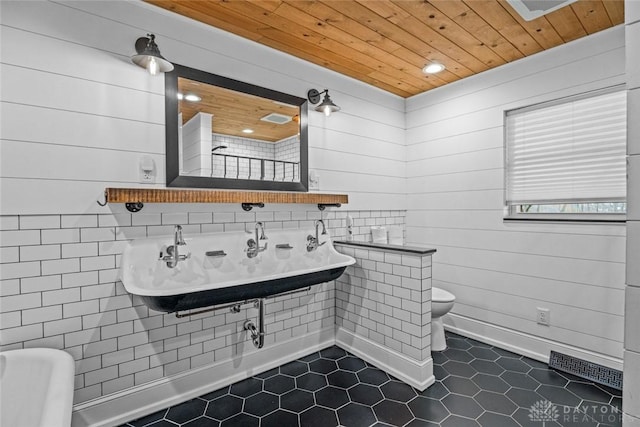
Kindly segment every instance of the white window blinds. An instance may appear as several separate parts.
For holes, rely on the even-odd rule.
[[[622,90],[611,90],[570,99],[506,112],[506,194],[507,204],[534,204],[570,202],[624,201],[626,196],[626,92]]]

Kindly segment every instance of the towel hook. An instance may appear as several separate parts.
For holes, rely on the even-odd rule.
[[[100,205],[102,207],[106,206],[108,203],[108,195],[106,191],[104,193],[104,203],[103,203],[99,200],[96,201],[98,205]]]

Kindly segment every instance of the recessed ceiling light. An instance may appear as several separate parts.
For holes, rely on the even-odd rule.
[[[243,129],[242,132],[248,134],[250,134],[254,132],[252,129],[246,128],[247,129]]]
[[[188,94],[184,96],[184,99],[191,102],[197,102],[201,101],[201,97],[198,96],[194,94]]]
[[[428,64],[422,69],[422,73],[429,74],[433,74],[438,73],[444,70],[446,67],[442,64],[438,62],[432,62]]]
[[[182,100],[184,99],[184,95],[182,93],[178,92],[177,94],[177,98],[178,100]]]

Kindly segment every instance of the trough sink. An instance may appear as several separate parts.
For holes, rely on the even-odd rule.
[[[288,230],[266,230],[267,240],[260,240],[260,247],[267,243],[267,248],[251,259],[247,254],[247,241],[254,238],[254,234],[245,232],[207,233],[185,238],[185,245],[179,247],[180,255],[190,254],[188,258],[179,262],[172,268],[159,258],[167,254],[167,247],[173,244],[173,237],[138,239],[130,241],[124,250],[121,265],[121,279],[127,292],[142,298],[146,305],[155,311],[174,312],[265,297],[333,280],[339,277],[348,266],[356,263],[353,258],[336,251],[328,235],[320,235],[320,242],[326,242],[312,251],[307,251],[307,236],[316,233],[313,229],[292,229]]]

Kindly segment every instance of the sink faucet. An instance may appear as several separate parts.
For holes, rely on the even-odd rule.
[[[191,254],[190,252],[185,255],[179,255],[179,247],[186,245],[182,235],[182,226],[176,225],[174,228],[174,244],[166,248],[167,255],[161,257],[160,260],[165,261],[168,268],[175,268],[179,262],[190,258]]]
[[[249,239],[247,242],[248,247],[246,251],[248,257],[252,258],[258,255],[258,253],[265,251],[267,248],[268,243],[265,243],[263,247],[259,245],[260,240],[267,240],[264,229],[264,224],[261,222],[256,222],[255,229],[255,239]]]
[[[327,233],[324,221],[322,220],[317,220],[315,223],[315,237],[311,235],[307,235],[307,251],[312,252],[320,246],[324,245],[326,242],[319,243],[319,225],[322,225],[322,235],[326,235]]]

